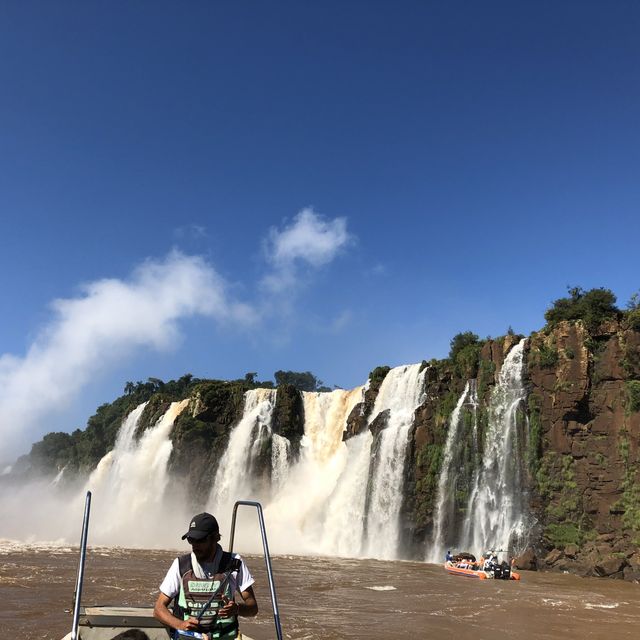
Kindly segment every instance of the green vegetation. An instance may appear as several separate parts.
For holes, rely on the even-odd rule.
[[[369,373],[369,379],[371,387],[375,388],[379,388],[390,369],[390,366],[378,366]]]
[[[530,393],[528,400],[529,426],[526,455],[527,463],[531,476],[535,477],[539,469],[542,449],[542,434],[541,419],[540,415],[541,411],[541,400],[535,393]]]
[[[156,393],[163,393],[176,399],[184,396],[190,388],[201,381],[190,374],[186,374],[177,380],[172,380],[166,383],[158,378],[148,378],[147,382],[143,382],[139,381],[135,383],[130,381],[125,383],[124,392],[125,396],[144,397],[147,399]]]
[[[632,531],[634,536],[633,543],[640,546],[640,482],[638,482],[638,472],[640,468],[640,464],[637,460],[632,462],[630,454],[630,448],[629,435],[627,429],[623,428],[620,433],[618,445],[618,449],[622,460],[625,472],[621,487],[622,493],[620,500],[614,505],[614,509],[623,511],[622,520],[623,525]]]
[[[538,347],[538,363],[541,368],[551,368],[555,367],[558,361],[558,351],[553,342],[548,345],[543,343]]]
[[[454,367],[456,374],[464,379],[475,378],[477,375],[479,363],[480,352],[484,342],[479,340],[477,335],[469,331],[454,335],[450,343],[450,348],[449,357]]]
[[[419,479],[416,484],[416,495],[419,496],[416,517],[418,524],[424,524],[433,512],[437,495],[437,488],[444,452],[444,446],[441,444],[425,444],[418,453],[416,461],[416,474]]]
[[[640,331],[640,309],[636,309],[625,312],[624,317],[624,322],[626,327],[635,331]]]
[[[535,366],[544,369],[550,369],[555,367],[558,363],[560,355],[553,335],[545,335],[540,332],[531,343],[531,348],[529,356],[529,362],[530,366]]]
[[[438,431],[438,436],[446,437],[446,426],[456,406],[458,400],[459,394],[452,390],[440,397],[436,409],[436,415],[435,424]]]
[[[576,524],[568,522],[564,522],[560,524],[552,523],[548,524],[545,530],[545,535],[553,545],[554,547],[562,549],[571,544],[580,546],[584,538],[582,531]]]
[[[113,448],[119,430],[123,420],[136,406],[153,398],[153,402],[143,416],[145,425],[154,423],[154,412],[160,410],[160,406],[169,402],[178,400],[189,395],[191,391],[203,382],[189,374],[165,383],[157,378],[150,378],[145,382],[126,382],[124,389],[124,394],[112,402],[101,405],[89,419],[84,430],[77,429],[70,434],[56,433],[45,435],[41,441],[34,443],[30,453],[22,458],[19,467],[53,474],[63,467],[67,467],[68,472],[88,471],[93,469],[104,455]]]
[[[275,381],[277,386],[289,384],[300,391],[315,392],[331,391],[331,389],[323,385],[323,382],[310,372],[299,372],[278,370],[274,374]]]
[[[604,320],[618,317],[622,312],[615,306],[616,297],[609,289],[601,288],[596,288],[586,291],[579,287],[568,287],[569,297],[561,298],[554,301],[551,308],[544,313],[548,325],[552,326],[563,320],[582,320],[588,330],[595,330]]]
[[[627,415],[640,411],[640,380],[629,380],[625,382],[626,391],[625,408]]]
[[[547,504],[546,511],[547,522],[543,535],[550,545],[557,548],[563,548],[569,544],[575,544],[580,545],[593,535],[581,505],[581,496],[577,491],[577,485],[575,481],[574,460],[571,455],[560,455],[555,452],[547,451],[542,458],[536,476],[539,494]]]
[[[622,485],[623,493],[619,505],[624,511],[622,518],[623,525],[634,533],[634,544],[640,545],[640,483],[638,480],[638,470],[636,464],[636,468],[628,468],[626,472]]]
[[[75,441],[69,433],[53,432],[45,435],[42,440],[34,444],[31,449],[30,458],[33,464],[41,468],[53,470],[61,469],[71,462],[75,462],[76,458]]]
[[[479,398],[484,398],[488,387],[494,382],[494,379],[496,367],[494,362],[489,360],[481,360],[479,366],[477,381],[477,392]]]
[[[640,293],[634,293],[630,299],[626,306],[626,311],[624,312],[623,319],[624,326],[629,329],[636,331],[640,331]]]

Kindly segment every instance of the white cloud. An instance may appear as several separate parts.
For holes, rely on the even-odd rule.
[[[147,261],[137,268],[128,280],[106,279],[86,284],[77,298],[57,300],[53,303],[54,316],[50,324],[41,332],[24,357],[7,354],[0,356],[0,460],[19,453],[38,435],[48,430],[44,418],[51,411],[65,407],[94,376],[128,356],[133,348],[142,347],[167,350],[179,339],[179,320],[199,314],[220,320],[249,321],[251,313],[247,306],[230,302],[227,297],[223,279],[202,258],[187,256],[174,250],[164,261]]]
[[[331,262],[352,239],[346,228],[346,219],[341,217],[326,221],[311,208],[305,208],[294,218],[293,223],[282,230],[271,228],[266,245],[266,257],[273,270],[262,279],[263,284],[270,292],[281,292],[289,289],[297,284],[299,275],[298,267],[305,264],[314,268],[319,268]]]

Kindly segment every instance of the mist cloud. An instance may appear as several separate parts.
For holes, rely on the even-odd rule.
[[[128,280],[104,279],[86,284],[77,298],[56,300],[53,304],[54,318],[41,332],[23,357],[7,354],[0,356],[0,461],[21,452],[37,437],[48,430],[44,419],[50,411],[64,408],[95,375],[130,355],[131,350],[139,347],[160,350],[169,349],[180,337],[179,324],[182,319],[199,315],[213,318],[219,321],[247,322],[251,315],[248,306],[229,301],[224,280],[202,258],[190,256],[174,251],[162,261],[148,260],[135,269]]]
[[[347,230],[346,219],[341,217],[326,221],[311,208],[305,208],[299,212],[290,225],[281,230],[274,228],[270,230],[265,246],[266,259],[272,270],[262,281],[263,286],[271,292],[278,293],[289,289],[297,284],[300,266],[319,268],[329,263],[353,240]]]

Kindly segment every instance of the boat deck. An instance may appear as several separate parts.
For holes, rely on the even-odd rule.
[[[110,640],[127,629],[139,629],[145,632],[150,640],[170,640],[166,627],[153,617],[153,609],[142,607],[108,606],[93,606],[91,607],[81,607],[80,611],[78,635],[80,640]],[[248,636],[241,634],[237,637],[246,640],[252,640]],[[71,632],[70,632],[61,640],[71,640]]]

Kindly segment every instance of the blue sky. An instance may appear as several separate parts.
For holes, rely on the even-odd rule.
[[[188,371],[199,377],[235,378],[251,370],[268,380],[276,369],[311,370],[329,385],[352,387],[364,382],[371,368],[446,356],[452,335],[469,329],[483,336],[537,330],[551,301],[565,294],[567,285],[611,287],[622,307],[639,286],[640,136],[640,5],[636,2],[348,2],[7,2],[0,7],[0,193],[1,237],[0,428],[5,435],[0,460],[22,452],[44,432],[82,427],[97,405],[119,396],[126,380],[178,377]]]

